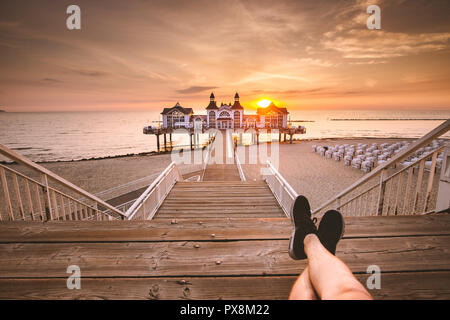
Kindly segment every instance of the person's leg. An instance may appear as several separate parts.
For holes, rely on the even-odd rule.
[[[322,244],[316,234],[308,234],[304,240],[304,246],[306,254],[308,258],[309,272],[310,280],[318,296],[322,299],[331,299],[335,300],[344,299],[349,299],[353,300],[362,299],[373,299],[367,291],[355,277],[348,267],[339,259],[327,250]]]
[[[292,288],[289,298],[291,300],[317,300],[318,298],[311,283],[309,275],[309,267],[306,267],[297,279]]]
[[[360,283],[356,279],[346,265],[334,255],[338,241],[341,239],[344,232],[344,221],[342,215],[337,211],[333,210],[327,211],[320,222],[319,231],[316,227],[314,222],[311,218],[310,206],[307,200],[304,196],[298,196],[294,203],[291,217],[294,224],[294,229],[291,236],[289,244],[289,255],[296,260],[308,259],[309,279],[318,297],[322,299],[373,299],[370,295]]]

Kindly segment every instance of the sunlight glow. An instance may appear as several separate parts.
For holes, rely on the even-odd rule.
[[[257,101],[257,105],[263,108],[265,108],[271,104],[271,101],[266,99],[264,99],[262,100],[258,102]]]

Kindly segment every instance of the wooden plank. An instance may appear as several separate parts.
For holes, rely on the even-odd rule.
[[[82,220],[81,217],[81,216],[78,210],[78,203],[75,201],[73,201],[74,211],[74,220]]]
[[[404,198],[402,214],[405,215],[410,214],[412,214],[407,212],[408,206],[409,200],[408,202],[409,196],[409,192],[412,184],[412,180],[414,172],[414,168],[410,168],[409,171],[406,186]]]
[[[67,290],[66,279],[0,279],[0,299],[112,299],[116,300],[131,299],[171,300],[178,299],[186,299],[190,300],[205,299],[237,300],[241,299],[256,300],[270,300],[287,299],[297,276],[269,276],[267,277],[247,277],[169,278],[107,278],[103,279],[93,278],[81,279],[82,290]],[[450,296],[450,272],[416,272],[414,273],[390,273],[382,274],[382,286],[380,290],[368,290],[375,299],[443,299],[448,300]],[[369,275],[357,274],[356,277],[364,286]]]
[[[219,299],[226,300],[233,299],[268,300],[287,299],[297,276],[259,276],[255,277],[190,277],[182,278],[178,277],[162,278],[81,278],[81,290],[67,290],[66,283],[66,278],[58,279],[0,279],[0,299],[112,299],[116,300],[131,299],[158,299],[163,300],[184,299],[193,300],[202,299],[211,300]],[[375,299],[446,299],[450,299],[450,271],[442,272],[386,273],[382,273],[382,285],[380,290],[369,290]],[[356,274],[357,279],[364,285],[370,275],[366,274]]]
[[[63,196],[60,192],[59,196],[61,212],[62,212],[62,216],[63,220],[66,220],[66,214],[65,205],[63,197]]]
[[[386,170],[382,170],[380,174],[379,192],[378,193],[377,209],[376,213],[378,216],[382,216],[383,214],[384,203],[385,191],[386,183],[387,182],[383,181],[386,174]]]
[[[220,206],[225,208],[232,205],[239,206],[237,205],[254,204],[259,204],[257,203],[266,204],[271,204],[275,203],[278,204],[275,197],[273,196],[269,198],[265,197],[258,200],[257,198],[246,198],[242,197],[230,198],[224,199],[223,201],[217,200],[221,198],[211,199],[204,199],[201,201],[186,199],[186,201],[183,199],[168,199],[162,204],[164,205],[168,204],[173,205],[200,205],[204,207],[207,207],[211,205],[217,205],[224,204]]]
[[[25,220],[25,213],[24,209],[21,195],[19,186],[18,179],[16,174],[12,174],[13,183],[16,196],[16,198],[19,208],[21,214],[22,220]]]
[[[0,278],[23,277],[67,277],[66,268],[70,265],[78,265],[83,271],[83,277],[123,277],[162,276],[214,276],[237,275],[294,275],[306,266],[307,261],[293,261],[288,254],[288,240],[249,240],[245,241],[184,241],[162,242],[106,243],[42,243],[0,244]],[[450,270],[450,236],[425,236],[421,237],[379,238],[342,239],[338,247],[337,256],[343,260],[353,272],[366,272],[367,266],[376,264],[385,272],[437,271]]]
[[[50,190],[52,203],[54,215],[53,219],[58,220],[59,220],[60,214],[59,215],[58,205],[56,199],[56,191],[52,190]]]
[[[5,171],[3,167],[0,167],[0,175],[4,192],[5,202],[9,216],[11,220],[14,220],[14,216],[12,207],[11,202],[11,200],[8,187]],[[1,219],[1,214],[0,217]]]
[[[419,171],[416,187],[416,190],[412,209],[411,214],[415,214],[416,210],[416,207],[418,203],[420,192],[421,194],[422,183],[424,171],[425,163],[425,159],[424,159],[420,162]]]
[[[45,220],[53,220],[52,213],[52,206],[50,196],[50,190],[48,186],[48,180],[47,175],[43,174],[41,174],[41,183],[46,187],[43,187],[44,202],[45,210]]]
[[[24,179],[25,188],[26,194],[25,192],[28,205],[29,213],[31,217],[32,220],[35,220],[34,213],[33,203],[32,200],[29,183],[27,179]]]
[[[55,221],[45,222],[4,222],[0,224],[0,242],[80,242],[103,241],[158,241],[189,240],[234,240],[257,239],[289,239],[293,226],[288,218],[233,218],[193,219],[157,219],[150,221],[71,221],[61,222]],[[408,236],[439,235],[450,235],[450,215],[429,215],[425,216],[368,217],[345,217],[345,238]]]
[[[166,218],[215,218],[219,217],[230,218],[247,218],[251,217],[256,218],[260,217],[264,218],[273,217],[284,217],[285,215],[281,212],[262,213],[261,211],[251,212],[241,213],[243,212],[231,212],[231,211],[219,213],[217,212],[192,212],[187,212],[189,213],[178,212],[162,213],[158,215],[155,219]]]
[[[43,211],[42,209],[42,205],[41,198],[39,191],[40,186],[36,183],[34,183],[34,193],[37,200],[38,207],[39,213],[40,216],[42,221],[46,220],[45,219],[45,207]]]
[[[400,213],[399,210],[399,202],[400,192],[402,188],[402,184],[403,178],[405,172],[403,170],[398,176],[397,180],[398,180],[394,206],[394,215],[396,215]]]
[[[434,178],[436,166],[438,152],[434,152],[432,158],[432,162],[431,166],[430,171],[426,193],[424,201],[424,206],[423,213],[426,213],[427,211],[428,206]]]
[[[167,214],[173,214],[177,213],[184,214],[197,214],[207,213],[215,215],[219,215],[229,213],[235,213],[244,214],[257,213],[264,214],[273,213],[277,213],[282,212],[281,207],[273,205],[267,206],[257,206],[245,205],[241,206],[219,207],[203,207],[197,208],[194,206],[189,206],[184,208],[181,206],[167,206],[163,205],[158,211],[157,215],[159,216],[164,213]]]

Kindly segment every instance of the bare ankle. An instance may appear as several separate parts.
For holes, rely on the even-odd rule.
[[[306,235],[303,242],[304,244],[305,249],[308,245],[309,244],[316,242],[314,241],[319,241],[320,243],[320,241],[316,234],[311,233],[311,234]]]

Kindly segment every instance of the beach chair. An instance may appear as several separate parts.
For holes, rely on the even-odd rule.
[[[349,166],[350,166],[352,161],[353,157],[349,155],[346,155],[344,158],[344,165]]]

